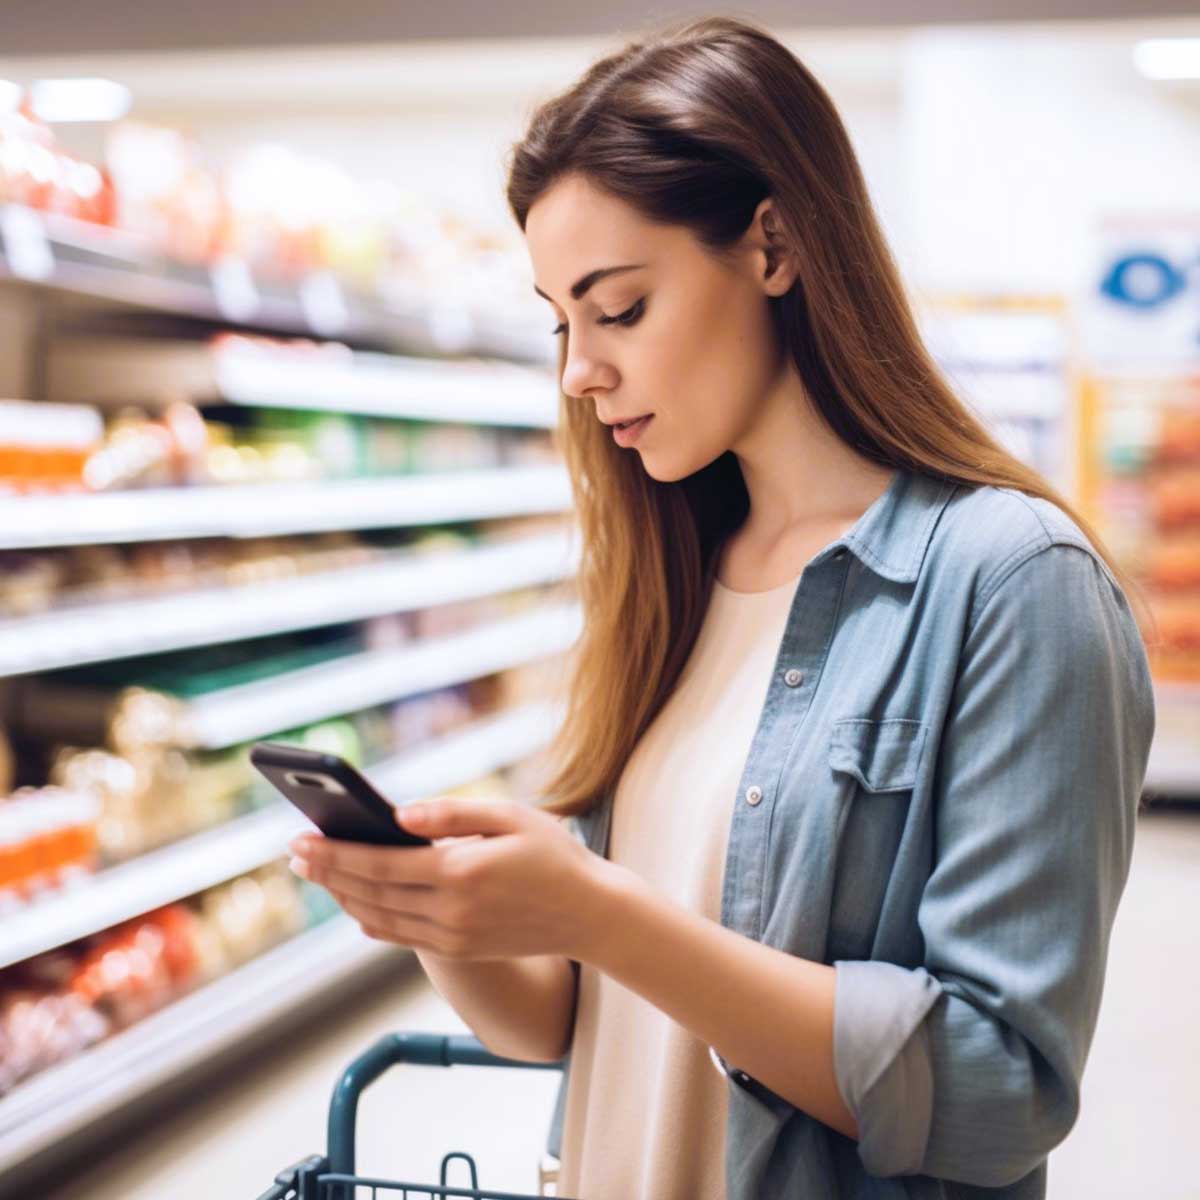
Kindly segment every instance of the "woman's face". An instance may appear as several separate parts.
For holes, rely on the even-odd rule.
[[[718,262],[685,227],[649,224],[628,205],[603,193],[578,174],[561,178],[529,208],[525,232],[537,290],[548,299],[559,334],[567,340],[561,390],[589,407],[596,419],[611,423],[653,413],[634,444],[620,452],[639,454],[646,473],[663,482],[683,479],[744,442],[785,367],[768,308],[769,292],[780,290],[776,272],[769,282],[763,278],[765,259],[756,237],[748,236],[729,264]],[[637,266],[599,278],[587,286],[588,277],[607,268]],[[587,293],[571,293],[577,282]]]

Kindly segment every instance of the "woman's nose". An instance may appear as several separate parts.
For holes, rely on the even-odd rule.
[[[587,395],[589,389],[598,387],[611,388],[615,381],[615,368],[581,347],[568,351],[562,377],[562,391],[568,395],[581,398]]]

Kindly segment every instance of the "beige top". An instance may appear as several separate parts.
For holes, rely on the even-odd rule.
[[[725,858],[732,810],[799,578],[764,592],[741,593],[716,582],[698,639],[673,693],[639,741],[623,771],[614,796],[608,858],[637,872],[672,900],[719,923]],[[728,1081],[715,1069],[707,1046],[636,993],[582,963],[561,1145],[558,1195],[579,1200],[723,1200]]]

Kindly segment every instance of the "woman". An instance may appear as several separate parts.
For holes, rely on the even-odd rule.
[[[1126,876],[1155,713],[1147,657],[1117,566],[1070,504],[999,445],[946,384],[921,342],[846,134],[826,93],[794,56],[758,27],[709,18],[625,47],[536,111],[512,158],[507,195],[560,335],[561,434],[585,544],[579,582],[585,617],[548,803],[496,805],[441,798],[397,816],[435,844],[412,851],[307,843],[303,865],[371,935],[415,947],[433,983],[493,1052],[534,1061],[570,1056],[550,1141],[563,1160],[558,1194],[593,1200],[680,1197],[1043,1197],[1047,1154],[1072,1128],[1100,1000],[1109,935]]]

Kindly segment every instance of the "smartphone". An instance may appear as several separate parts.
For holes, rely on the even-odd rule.
[[[254,743],[250,752],[251,763],[294,805],[299,809],[328,837],[376,845],[421,846],[432,845],[430,839],[409,832],[395,822],[394,808],[354,766],[337,755],[266,741]]]

